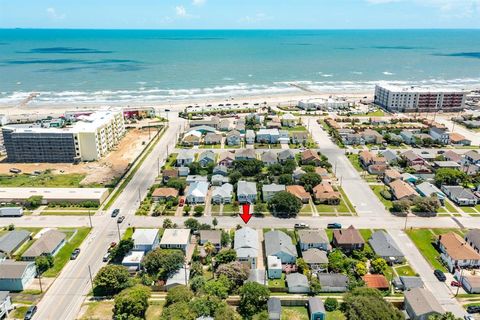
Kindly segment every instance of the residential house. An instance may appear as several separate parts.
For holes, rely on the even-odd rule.
[[[391,163],[396,161],[398,159],[398,155],[394,151],[390,150],[386,150],[386,151],[381,152],[382,157],[384,157],[386,159],[387,163],[391,164]]]
[[[417,185],[416,186],[416,190],[421,196],[425,197],[429,197],[433,195],[436,195],[441,204],[443,205],[446,197],[444,193],[434,185],[426,181]]]
[[[254,144],[256,136],[254,131],[252,130],[247,130],[246,132],[245,139],[246,143],[250,145]]]
[[[281,120],[282,125],[288,127],[295,127],[297,121],[295,116],[290,113],[286,113],[282,115]]]
[[[178,189],[167,187],[162,187],[160,188],[156,188],[153,192],[151,196],[153,201],[164,201],[171,200],[178,197],[179,193]]]
[[[160,247],[164,249],[178,249],[183,250],[185,253],[190,243],[190,229],[165,229],[160,241]]]
[[[454,169],[458,169],[462,166],[458,163],[453,161],[435,161],[433,162],[433,166],[435,169],[446,168]]]
[[[455,152],[451,150],[447,150],[443,155],[444,159],[448,161],[453,161],[460,164],[462,160],[462,156]]]
[[[194,154],[192,151],[183,149],[178,153],[176,160],[176,163],[178,167],[187,166],[194,162]]]
[[[309,297],[308,300],[308,304],[309,320],[326,320],[327,318],[327,314],[323,301],[318,297]]]
[[[320,167],[315,167],[315,173],[316,173],[321,176],[322,180],[328,180],[330,179],[330,175],[327,169]]]
[[[182,143],[185,146],[190,146],[199,145],[201,140],[202,135],[201,132],[197,131],[191,131],[187,133],[183,136]]]
[[[188,268],[182,267],[181,268],[169,277],[168,278],[164,286],[164,290],[168,291],[178,286],[188,286],[188,285],[190,278],[190,271]]]
[[[255,203],[257,199],[257,192],[256,183],[252,182],[242,181],[238,181],[237,188],[237,199],[240,204],[247,203]]]
[[[241,262],[246,263],[253,269],[256,269],[259,247],[259,243],[258,232],[250,227],[245,227],[235,231],[234,242],[234,249],[237,254],[237,260]]]
[[[296,144],[306,144],[308,140],[308,132],[302,131],[294,131],[290,133],[290,137],[291,143]]]
[[[386,164],[373,164],[369,166],[368,167],[367,171],[372,175],[384,175],[385,171],[388,169],[388,165]]]
[[[233,131],[228,132],[226,136],[226,139],[227,145],[233,146],[231,145],[240,145],[241,140],[241,136],[240,132],[236,130],[231,130]]]
[[[187,185],[190,185],[194,183],[201,182],[208,182],[208,178],[207,176],[195,175],[189,175],[186,177],[186,181]]]
[[[411,145],[409,144],[413,144],[415,141],[414,132],[407,130],[402,130],[400,133],[400,135],[405,143]]]
[[[467,233],[465,237],[465,241],[477,252],[480,253],[480,229],[472,229]]]
[[[207,145],[221,144],[222,140],[222,136],[221,134],[213,133],[210,132],[206,134],[204,138],[204,143]]]
[[[0,291],[12,291],[16,292],[25,290],[33,281],[37,273],[36,266],[34,261],[22,261],[8,260],[4,260],[0,262]]]
[[[420,276],[401,276],[399,277],[395,277],[392,281],[393,285],[396,290],[406,291],[410,290],[414,288],[423,288],[424,284]]]
[[[221,131],[229,131],[230,129],[230,120],[228,119],[222,119],[219,124],[218,129]]]
[[[321,162],[321,160],[317,152],[313,150],[309,149],[307,149],[301,153],[301,163],[304,164],[312,164],[312,163],[317,166],[320,166]]]
[[[295,196],[305,204],[310,202],[310,194],[305,190],[303,186],[297,185],[289,185],[291,186],[286,186],[286,191],[294,195]]]
[[[11,300],[9,293],[9,291],[0,291],[0,319],[8,318],[7,317],[10,311],[14,309]]]
[[[394,169],[386,169],[384,175],[383,180],[386,185],[387,183],[387,185],[396,180],[402,179],[401,178],[401,174],[398,170]]]
[[[143,251],[129,251],[123,258],[121,264],[128,269],[133,271],[137,271],[140,270],[141,265],[145,256],[145,252]]]
[[[318,273],[317,276],[319,280],[321,287],[321,292],[346,292],[348,289],[348,278],[346,275],[338,273]]]
[[[228,151],[221,154],[220,155],[218,159],[218,163],[220,166],[224,166],[228,168],[232,167],[233,163],[235,159],[235,155],[231,152],[228,152]]]
[[[340,194],[339,192],[334,190],[330,183],[323,181],[320,184],[313,188],[313,195],[315,203],[319,204],[326,203],[324,204],[334,205],[338,205],[340,202]]]
[[[210,150],[205,150],[207,151],[203,151],[199,156],[198,161],[201,166],[204,167],[211,163],[215,163],[215,160],[216,156],[214,152]]]
[[[181,177],[186,177],[188,176],[190,172],[190,168],[189,167],[181,166],[183,167],[178,167],[178,176]]]
[[[284,191],[285,191],[285,185],[281,185],[273,183],[268,185],[263,185],[262,188],[263,201],[268,202],[273,196],[279,192]]]
[[[384,275],[380,274],[367,274],[363,276],[362,275],[362,279],[365,283],[366,287],[374,289],[383,290],[387,290],[389,289],[389,285],[388,281]]]
[[[461,283],[466,292],[470,294],[476,294],[480,293],[480,276],[476,275],[465,275],[460,278]]]
[[[401,157],[405,159],[407,161],[407,165],[411,166],[416,165],[424,165],[425,163],[425,162],[424,158],[418,155],[414,152],[411,150],[409,150],[401,154]]]
[[[0,253],[4,253],[5,255],[10,256],[16,251],[25,243],[30,239],[31,232],[26,230],[13,230],[3,235],[0,239]]]
[[[365,141],[362,135],[357,133],[350,133],[341,136],[342,142],[343,144],[348,145],[364,145],[365,143]]]
[[[416,176],[412,174],[406,172],[401,174],[401,180],[406,182],[408,183],[415,184],[418,180],[419,178]]]
[[[43,255],[46,256],[55,256],[58,252],[63,246],[66,242],[66,234],[62,232],[53,229],[47,231],[41,235],[39,239],[34,242],[22,255],[22,260],[33,261],[38,257]]]
[[[412,168],[412,169],[415,173],[416,174],[431,174],[432,172],[430,168],[425,165],[414,165],[410,167]]]
[[[284,163],[288,160],[294,160],[295,158],[295,154],[292,150],[288,149],[287,149],[280,151],[278,154],[278,158],[279,162],[283,164]]]
[[[256,154],[255,149],[241,149],[235,153],[235,160],[252,160],[257,159],[257,155]]]
[[[246,125],[245,123],[245,119],[243,118],[237,121],[235,125],[235,130],[239,132],[241,134],[245,134]]]
[[[327,253],[324,251],[316,248],[312,248],[302,252],[302,257],[306,264],[309,266],[310,270],[319,271],[323,271],[327,269],[329,260],[328,261]]]
[[[454,133],[450,133],[449,139],[451,144],[453,145],[457,145],[470,146],[472,141],[468,139],[464,136],[458,133],[452,132]]]
[[[411,200],[417,196],[418,196],[418,193],[407,183],[401,180],[395,180],[389,184],[390,188],[392,194],[396,200],[402,200],[407,199]]]
[[[211,184],[214,186],[220,186],[224,184],[224,183],[228,183],[229,179],[229,178],[222,175],[212,175],[211,180]]]
[[[260,143],[269,143],[273,144],[278,143],[278,140],[280,136],[278,129],[261,129],[257,132],[256,137],[256,141]]]
[[[223,165],[219,165],[215,166],[212,173],[213,175],[217,175],[228,176],[228,167]]]
[[[298,183],[301,177],[307,173],[301,168],[299,167],[295,169],[292,174],[293,180]]]
[[[304,274],[298,273],[291,273],[286,275],[286,281],[289,294],[290,293],[308,293],[310,292],[310,288],[309,283],[307,278]]]
[[[264,164],[268,166],[270,165],[277,164],[278,162],[277,158],[277,154],[274,151],[270,150],[265,152],[261,155],[261,160]]]
[[[281,302],[279,298],[274,297],[270,297],[267,302],[267,304],[268,320],[281,320],[282,312]]]
[[[210,127],[215,130],[218,126],[220,121],[218,117],[212,117],[211,120],[194,120],[189,123],[190,128],[194,128],[196,129],[199,127],[207,126]]]
[[[189,185],[186,192],[186,202],[190,204],[194,204],[205,203],[205,200],[208,192],[209,184],[208,182],[202,181],[197,181],[199,182],[194,182]]]
[[[475,164],[480,164],[480,155],[477,151],[473,150],[470,150],[464,154],[464,158],[466,163]]]
[[[133,250],[136,251],[142,251],[146,253],[157,248],[159,244],[159,233],[157,229],[135,229],[135,230],[132,236],[132,239],[134,243]]]
[[[232,202],[233,194],[233,187],[234,186],[229,183],[225,183],[221,186],[217,186],[212,188],[212,203],[217,204],[227,204]]]
[[[432,293],[426,289],[422,288],[414,288],[404,293],[405,300],[404,301],[404,308],[411,320],[428,320],[430,316],[435,315],[441,315],[445,313],[445,311],[440,304],[436,299]]]
[[[333,245],[338,248],[348,251],[357,250],[362,250],[365,244],[365,242],[359,231],[352,225],[346,229],[339,229],[333,230]]]
[[[462,238],[458,234],[454,232],[450,232],[445,234],[440,235],[437,242],[439,249],[441,252],[441,258],[445,263],[448,267],[449,271],[453,272],[457,267],[464,268],[474,268],[480,266],[480,254],[476,251]]]
[[[405,259],[404,255],[398,246],[393,239],[386,231],[380,230],[381,231],[376,231],[370,236],[369,243],[376,255],[382,258],[389,263],[402,263]]]
[[[200,230],[199,233],[199,241],[200,245],[204,245],[208,242],[215,246],[215,250],[220,250],[222,246],[221,243],[221,237],[222,231],[220,230]]]
[[[461,167],[461,171],[465,172],[468,176],[472,176],[477,174],[480,170],[480,165],[472,164],[464,164],[462,168]]]
[[[292,240],[289,235],[281,231],[276,230],[274,231],[270,231],[264,234],[265,251],[265,255],[270,256],[275,256],[279,258],[283,264],[291,264],[295,263],[297,256],[297,252],[295,247],[292,242]]]
[[[358,158],[361,165],[365,168],[366,168],[371,164],[373,163],[374,154],[367,150],[364,150],[359,153]]]
[[[465,188],[461,186],[445,186],[445,185],[440,188],[448,197],[451,200],[458,205],[463,206],[474,206],[478,203],[478,199],[473,192],[469,189]]]
[[[179,173],[177,169],[164,169],[162,172],[162,179],[164,183],[166,183],[171,179],[173,178],[174,179],[178,177],[179,175]]]
[[[325,251],[329,251],[330,249],[329,239],[325,231],[320,229],[310,229],[306,230],[299,230],[297,231],[299,246],[302,251],[305,251],[312,248],[316,248]]]
[[[270,279],[280,279],[282,276],[282,263],[279,257],[275,256],[267,256],[267,267],[268,271],[267,271],[269,280]]]
[[[431,127],[429,131],[429,134],[433,140],[441,144],[446,145],[450,143],[450,134],[446,128],[432,127]]]
[[[381,144],[384,140],[382,135],[376,131],[371,129],[365,129],[361,134],[365,142],[365,143],[374,144]]]

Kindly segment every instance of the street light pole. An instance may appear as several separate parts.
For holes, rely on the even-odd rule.
[[[89,208],[88,212],[89,218],[90,228],[93,228],[91,217],[91,212]]]
[[[43,291],[41,279],[41,274],[38,270],[38,267],[36,267],[36,270],[38,275],[40,290],[43,294]]]
[[[121,236],[119,227],[119,223],[117,223],[117,230],[118,234],[119,242],[121,241]]]
[[[90,281],[92,289],[92,293],[93,295],[94,288],[92,275],[90,265],[88,265],[88,269],[89,273]]]

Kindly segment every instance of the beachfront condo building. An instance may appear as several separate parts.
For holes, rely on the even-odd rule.
[[[443,89],[439,89],[412,87],[405,87],[381,84],[375,86],[375,94],[374,103],[392,112],[436,112],[440,111],[447,112],[453,112],[462,110],[465,105],[465,101],[467,92],[461,90]]]
[[[73,163],[83,161],[95,161],[104,156],[116,146],[125,133],[124,117],[120,110],[110,110],[108,111],[98,111],[91,114],[78,117],[72,126],[56,127],[50,125],[54,122],[47,122],[31,124],[10,125],[4,126],[2,130],[8,162],[22,162]]]

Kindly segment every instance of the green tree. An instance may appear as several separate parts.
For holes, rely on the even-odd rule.
[[[283,173],[286,174],[292,174],[296,168],[297,166],[297,165],[295,161],[296,160],[290,159],[283,164]]]
[[[436,213],[439,209],[441,205],[436,195],[432,195],[434,196],[426,197],[419,197],[415,198],[413,211],[415,212],[424,213]]]
[[[133,248],[134,244],[133,240],[131,239],[122,239],[110,252],[110,256],[112,261],[117,262],[121,261],[126,254]]]
[[[215,229],[218,224],[218,221],[216,217],[214,217],[212,221],[212,224]]]
[[[144,319],[148,306],[148,300],[150,296],[150,289],[147,287],[139,284],[129,288],[125,289],[118,294],[115,298],[114,303],[114,310],[115,319],[123,319],[128,320],[134,317],[141,319]]]
[[[230,290],[234,290],[244,283],[248,279],[249,273],[249,268],[243,264],[237,261],[234,261],[226,264],[222,264],[217,268],[216,273],[217,277],[225,276],[231,283]]]
[[[240,171],[236,170],[235,170],[231,172],[230,172],[228,176],[229,178],[229,182],[233,185],[235,185],[242,177],[242,173]]]
[[[229,233],[225,231],[222,228],[221,235],[221,246],[226,247],[230,242],[230,237]]]
[[[194,211],[194,215],[198,217],[203,215],[204,211],[204,206],[195,206]]]
[[[388,269],[388,265],[384,258],[376,258],[371,262],[371,266],[373,270],[374,273],[380,274],[384,274],[387,269]]]
[[[321,285],[317,277],[316,276],[312,276],[310,279],[310,294],[313,295],[318,295],[321,291]]]
[[[192,299],[194,296],[193,292],[187,287],[183,285],[179,285],[169,290],[167,294],[166,299],[165,306],[167,306],[183,302],[189,303]]]
[[[338,250],[333,250],[328,256],[329,259],[328,268],[330,272],[340,273],[344,271],[345,269],[345,262],[347,258],[343,253],[342,251]]]
[[[201,296],[194,298],[190,305],[192,312],[198,317],[204,316],[206,317],[213,316],[216,310],[226,303],[222,301],[215,296],[207,295],[205,296]]]
[[[93,283],[94,287],[93,292],[94,296],[110,296],[114,295],[118,293],[124,289],[131,286],[131,280],[130,275],[128,271],[125,267],[117,265],[106,265],[100,269],[94,279]]]
[[[244,176],[252,177],[260,173],[264,165],[262,161],[255,159],[252,159],[248,160],[238,160],[234,161],[234,166],[235,170],[237,170]]]
[[[355,273],[360,277],[366,275],[368,271],[365,263],[363,262],[358,262],[355,266]]]
[[[285,217],[295,217],[299,212],[303,204],[297,197],[290,193],[285,191],[282,191],[277,193],[272,197],[268,203],[269,208],[275,215]]]
[[[293,178],[291,174],[283,174],[279,176],[278,182],[279,184],[288,185],[293,185],[294,183]]]
[[[155,275],[161,279],[166,279],[172,274],[179,270],[182,266],[184,262],[184,256],[182,250],[170,249],[164,249],[158,248],[151,251],[146,255],[142,264],[150,275]]]
[[[191,290],[196,293],[203,292],[205,287],[206,281],[205,277],[201,276],[196,276],[191,278],[189,283],[190,287]]]
[[[192,312],[190,302],[186,302],[182,301],[174,304],[169,305],[163,308],[162,314],[160,318],[162,320],[195,320],[196,318],[195,314]]]
[[[227,281],[217,280],[213,280],[215,281],[207,281],[204,287],[204,290],[206,294],[215,296],[222,299],[227,299],[228,295],[230,289]]]
[[[395,320],[403,320],[404,317],[401,311],[397,309],[390,303],[384,300],[381,293],[377,289],[363,288],[356,288],[344,295],[344,301],[342,304],[341,308],[347,319],[352,320],[363,320],[367,319],[372,320],[382,320],[386,319]]]
[[[277,163],[278,164],[273,164],[268,167],[268,171],[271,175],[276,176],[281,175],[283,171],[283,167],[282,165]]]
[[[175,189],[179,191],[180,194],[183,194],[185,189],[187,185],[186,181],[181,179],[176,178],[172,178],[166,183],[167,187],[170,187]]]
[[[224,248],[219,251],[216,256],[215,259],[217,266],[220,265],[229,263],[235,261],[237,257],[236,253],[237,252],[233,249]]]
[[[163,221],[162,228],[165,229],[173,228],[173,223],[171,219],[167,218]]]
[[[296,263],[299,272],[304,274],[309,271],[309,269],[308,265],[303,258],[298,258],[296,259]]]
[[[246,319],[251,319],[255,314],[260,312],[266,309],[266,304],[270,296],[270,292],[268,288],[255,282],[247,282],[239,289],[240,303],[238,309],[239,313]]]
[[[446,168],[439,168],[435,173],[435,178],[434,176],[435,183],[439,188],[443,185],[461,185],[466,183],[468,179],[466,173],[456,169]]]
[[[184,223],[185,228],[191,229],[194,232],[199,230],[200,226],[200,222],[196,219],[192,218],[189,218],[185,220]]]
[[[226,304],[222,304],[224,305],[219,306],[217,310],[215,311],[214,318],[216,320],[242,320],[239,314],[231,307]]]
[[[441,315],[433,315],[429,316],[428,320],[463,320],[460,318],[456,317],[453,313],[449,312],[446,313]]]
[[[411,201],[407,200],[397,200],[399,201],[394,201],[393,200],[391,212],[405,213],[409,212],[412,204]]]
[[[34,209],[38,208],[42,203],[43,199],[43,196],[31,196],[25,201],[25,205],[27,208]]]
[[[320,184],[322,180],[321,176],[316,173],[307,173],[300,177],[299,181],[300,185],[304,186],[305,190],[309,192],[312,192],[313,188]]]
[[[336,298],[329,297],[327,298],[326,298],[324,302],[324,306],[326,310],[326,311],[330,312],[335,311],[338,307],[338,302]]]
[[[51,255],[47,255],[47,256],[42,255],[35,258],[35,264],[38,272],[41,274],[43,273],[54,265],[54,259]]]

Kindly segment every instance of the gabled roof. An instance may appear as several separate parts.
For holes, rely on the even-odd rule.
[[[10,260],[6,260],[0,263],[0,279],[21,279],[25,273],[26,269],[35,264],[35,262],[31,261],[20,261]]]
[[[410,161],[414,161],[423,160],[423,157],[420,156],[415,153],[411,150],[409,150],[405,152],[400,155]]]
[[[304,161],[318,159],[316,160],[320,160],[320,158],[316,151],[309,149],[307,149],[301,153],[301,159]]]
[[[168,187],[162,187],[160,188],[156,188],[152,194],[152,197],[177,197],[179,193],[177,189]]]
[[[309,297],[308,300],[308,307],[310,316],[317,313],[326,314],[326,309],[325,309],[323,301],[318,297]]]
[[[297,257],[297,252],[295,247],[292,242],[292,240],[289,235],[281,231],[276,230],[274,231],[270,231],[264,234],[265,248],[265,253],[267,256],[271,256],[279,254],[281,252],[288,254],[294,257]]]
[[[305,190],[303,186],[297,185],[289,185],[291,186],[286,186],[286,191],[296,196],[297,198],[302,199],[308,199],[310,198],[310,194]]]
[[[304,244],[326,243],[329,243],[329,239],[325,231],[321,229],[317,230],[309,229],[311,230],[299,230],[297,231],[298,237],[300,242]]]
[[[450,232],[439,236],[439,241],[443,246],[447,254],[454,260],[480,260],[480,254],[475,251],[468,243],[455,232]]]
[[[215,154],[214,152],[210,150],[205,150],[207,151],[203,151],[199,156],[198,161],[200,161],[205,159],[213,162],[214,160],[215,162]]]
[[[480,229],[472,229],[474,230],[470,230],[466,235],[465,238],[468,242],[472,242],[475,247],[480,248]]]
[[[396,153],[390,150],[387,150],[381,153],[384,158],[389,162],[390,162],[397,159],[398,157]]]
[[[181,149],[178,154],[176,159],[179,160],[190,160],[194,159],[194,153],[192,151],[185,149]]]
[[[288,288],[296,287],[300,286],[309,288],[309,284],[308,280],[306,276],[300,273],[291,273],[286,275],[286,280]]]
[[[461,155],[451,150],[447,150],[443,155],[445,158],[451,161],[460,162],[462,159]]]
[[[263,185],[262,188],[262,192],[276,192],[285,191],[285,185],[282,185],[273,183],[268,185]]]
[[[0,238],[0,252],[3,252],[9,254],[11,253],[18,248],[18,247],[29,239],[31,233],[29,231],[23,230],[13,230],[4,235]]]
[[[359,231],[352,226],[354,225],[352,225],[346,229],[341,229],[339,230],[337,229],[333,231],[333,236],[337,243],[341,245],[344,244],[364,244],[365,242]]]
[[[405,299],[408,303],[416,316],[432,313],[436,313],[443,314],[445,311],[439,303],[431,292],[423,288],[414,288],[404,293]]]
[[[240,135],[240,132],[236,130],[231,130],[233,131],[228,132],[226,136],[227,139],[233,137],[238,137],[239,139]]]
[[[405,197],[413,196],[418,195],[414,189],[407,183],[402,180],[394,180],[392,183],[391,181],[389,185],[397,199],[401,199]]]
[[[177,244],[186,245],[188,244],[190,237],[190,229],[165,229],[160,242],[160,245],[168,245],[172,244],[177,245]]]
[[[238,150],[235,154],[235,159],[239,158],[256,159],[256,154],[254,149],[240,149],[242,150]]]
[[[202,181],[198,181],[191,183],[187,191],[187,196],[201,197],[205,197],[207,195],[209,186],[208,182]]]
[[[223,198],[227,198],[232,196],[233,189],[233,185],[230,184],[230,183],[226,183],[221,186],[217,186],[212,188],[212,198],[219,196]]]
[[[39,256],[43,254],[50,254],[59,246],[62,241],[65,241],[66,237],[65,233],[55,230],[49,230],[43,234],[40,238],[33,243],[32,246],[23,253],[22,257],[35,257]]]
[[[293,151],[289,149],[285,149],[287,150],[283,150],[278,153],[278,157],[280,160],[293,159],[295,158],[295,155]]]
[[[391,236],[383,230],[379,230],[374,232],[369,240],[369,243],[374,251],[378,256],[385,257],[402,257],[404,256],[400,249]]]
[[[384,275],[378,274],[367,274],[362,277],[362,279],[368,288],[383,289],[387,289],[389,288],[389,284],[387,279],[386,279]]]
[[[216,245],[221,243],[221,230],[200,230],[200,238],[202,241],[206,241]]]
[[[236,230],[234,238],[234,248],[236,251],[238,257],[252,257],[256,258],[258,255],[259,244],[258,237],[258,232],[254,229],[247,227],[241,228],[243,229]]]
[[[227,151],[222,153],[221,153],[219,157],[219,162],[226,159],[229,159],[233,161],[235,158],[235,157],[234,153]]]
[[[329,260],[325,251],[315,248],[311,248],[301,253],[302,257],[307,264],[326,264],[330,261]]]
[[[455,197],[459,199],[467,199],[472,200],[476,199],[476,197],[470,189],[465,188],[461,186],[442,186],[443,189],[447,191],[454,197]]]
[[[155,242],[157,238],[158,234],[158,230],[156,229],[135,229],[135,231],[132,236],[133,241],[136,246],[143,245],[153,245]]]
[[[477,151],[473,150],[471,150],[466,153],[465,152],[465,156],[467,156],[473,160],[474,161],[479,161],[480,159],[480,155]]]
[[[277,154],[273,151],[270,150],[265,152],[261,155],[261,160],[264,162],[277,162]]]
[[[348,278],[346,275],[337,273],[318,273],[317,276],[322,287],[339,287],[346,288],[348,285]]]
[[[237,186],[237,195],[244,195],[246,196],[254,194],[256,195],[257,193],[256,185],[254,182],[242,181],[238,181]]]

